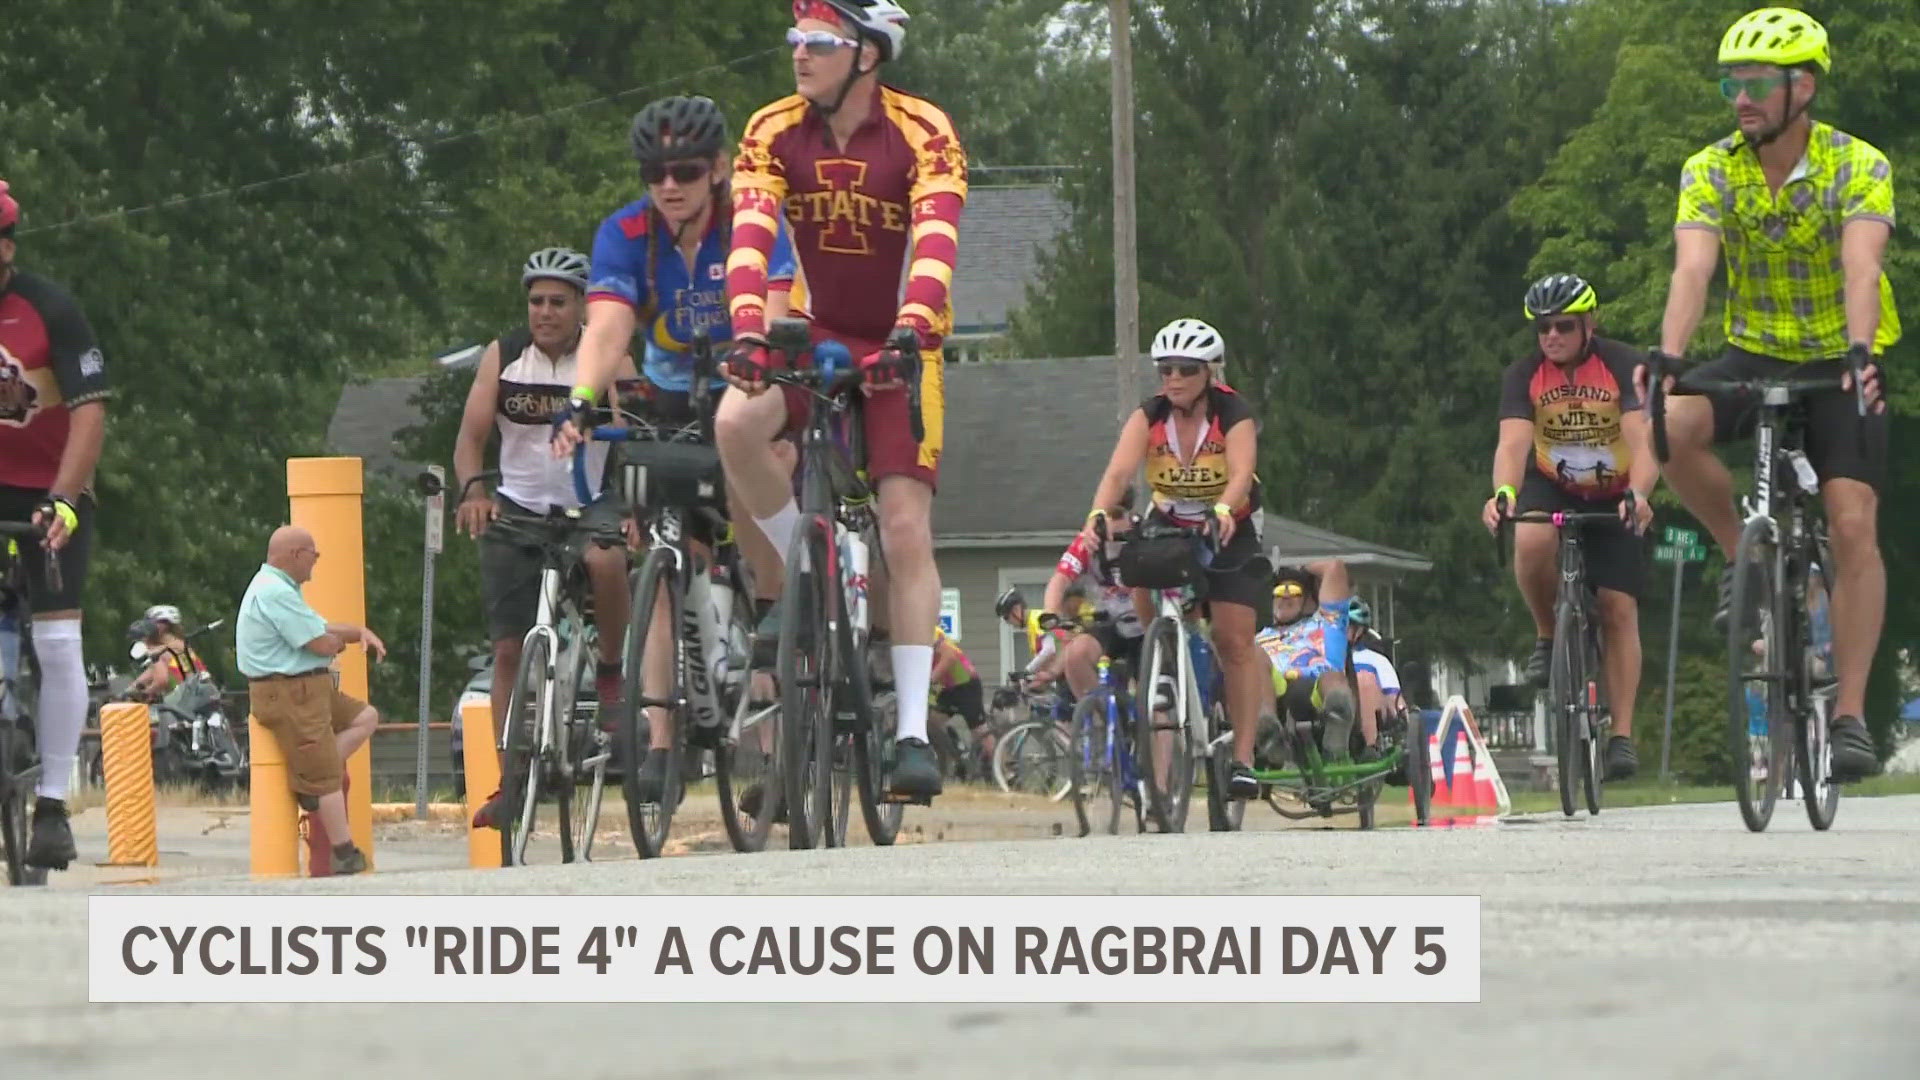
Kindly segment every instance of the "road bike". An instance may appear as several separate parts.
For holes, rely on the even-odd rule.
[[[45,885],[49,870],[27,865],[25,859],[30,840],[31,813],[41,769],[35,744],[35,716],[40,674],[32,640],[32,609],[26,586],[26,565],[21,542],[35,547],[46,538],[43,528],[22,522],[0,522],[0,606],[0,610],[11,615],[18,630],[17,652],[11,657],[0,656],[4,672],[0,677],[0,848],[6,863],[9,886]],[[44,557],[48,586],[56,592],[62,587],[57,555],[49,550]]]
[[[1068,726],[1074,707],[1065,679],[1056,679],[1049,687],[1031,688],[1032,675],[1025,671],[1010,673],[1011,687],[1016,696],[1015,701],[1026,709],[1026,718],[997,733],[990,763],[995,785],[1004,792],[1037,794],[1057,803],[1072,791]]]
[[[1074,808],[1081,838],[1093,832],[1090,811],[1104,793],[1107,808],[1105,830],[1110,835],[1118,835],[1123,814],[1130,808],[1136,832],[1145,832],[1145,808],[1150,798],[1133,747],[1136,728],[1134,699],[1129,689],[1129,666],[1124,658],[1116,659],[1103,654],[1095,664],[1099,683],[1074,707],[1068,756]]]

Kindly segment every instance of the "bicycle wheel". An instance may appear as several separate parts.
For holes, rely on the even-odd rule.
[[[1553,714],[1549,722],[1557,736],[1558,788],[1564,816],[1571,817],[1576,813],[1576,800],[1587,759],[1587,723],[1583,708],[1587,678],[1583,669],[1584,651],[1580,644],[1581,629],[1577,611],[1570,599],[1563,596],[1557,603],[1556,626],[1550,681],[1550,698]]]
[[[1403,719],[1403,737],[1406,741],[1403,751],[1404,767],[1412,798],[1415,823],[1425,827],[1430,821],[1433,784],[1431,769],[1431,749],[1426,736],[1424,719],[1418,710],[1405,708]]]
[[[1107,709],[1113,693],[1108,687],[1099,687],[1076,705],[1072,718],[1069,752],[1069,768],[1072,786],[1071,796],[1081,838],[1093,832],[1088,807],[1093,800],[1108,792],[1114,783],[1106,738]],[[1117,834],[1117,812],[1109,818],[1108,833]]]
[[[1141,660],[1141,693],[1148,704],[1136,714],[1135,757],[1148,794],[1146,812],[1162,832],[1176,833],[1183,831],[1191,794],[1193,778],[1192,746],[1187,724],[1191,722],[1191,681],[1185,676],[1177,652],[1179,633],[1171,618],[1156,618],[1143,638]],[[1166,710],[1159,710],[1161,677],[1171,679],[1175,698]],[[1165,783],[1160,779],[1164,767]]]
[[[717,686],[731,723],[715,752],[715,782],[721,817],[734,850],[745,853],[763,850],[772,825],[783,808],[778,769],[780,710],[777,701],[755,701],[755,673],[752,666],[753,593],[736,579],[727,640],[727,666]]]
[[[1070,749],[1067,738],[1052,720],[1031,720],[1014,726],[997,743],[994,750],[993,767],[996,781],[1003,791],[1040,794],[1055,802],[1065,799],[1073,785],[1068,760]]]
[[[1765,831],[1792,760],[1792,725],[1787,721],[1783,664],[1786,601],[1779,587],[1783,571],[1773,520],[1757,517],[1746,524],[1736,548],[1728,623],[1728,727],[1730,762],[1741,815],[1750,831]]]
[[[662,856],[682,787],[682,758],[686,728],[691,721],[684,704],[684,652],[678,639],[683,617],[684,595],[676,570],[675,551],[654,547],[643,560],[632,595],[623,666],[623,690],[629,703],[617,740],[622,788],[630,831],[640,859]],[[664,785],[657,802],[645,799],[639,787],[639,776],[652,742],[648,710],[640,705],[652,701],[662,702],[675,732],[669,747]],[[669,683],[658,699],[644,693],[644,659],[650,645],[671,652]],[[651,640],[655,610],[665,602],[668,637],[659,641]]]
[[[782,601],[783,616],[777,658],[782,707],[781,771],[786,798],[789,848],[804,849],[824,845],[831,825],[834,665],[831,637],[826,628],[834,612],[829,606],[830,583],[835,580],[831,534],[823,517],[810,514],[793,538]]]
[[[853,736],[854,768],[861,812],[871,841],[876,846],[890,846],[895,842],[903,820],[905,803],[887,800],[886,793],[890,778],[891,752],[897,725],[897,699],[891,691],[877,695],[868,711],[868,719]],[[867,676],[863,673],[850,677],[849,682],[864,684]],[[856,659],[849,667],[863,670],[865,665]]]
[[[502,806],[513,814],[501,830],[502,860],[504,866],[526,865],[525,853],[536,822],[545,784],[542,749],[546,720],[553,706],[555,666],[550,635],[536,632],[523,644],[521,660],[511,693],[503,733],[505,744],[502,765]],[[562,852],[563,862],[570,858],[570,850]]]
[[[1589,816],[1596,816],[1601,810],[1601,788],[1605,774],[1605,757],[1610,727],[1601,724],[1609,704],[1604,691],[1604,665],[1599,643],[1597,623],[1589,619],[1586,630],[1584,671],[1586,676],[1586,691],[1583,700],[1586,704],[1583,726],[1586,736],[1583,787]]]
[[[6,861],[8,885],[15,887],[45,885],[50,872],[45,868],[27,866],[25,858],[30,839],[30,815],[38,769],[32,765],[31,736],[8,722],[0,722],[0,844]]]
[[[1830,681],[1818,677],[1828,672],[1820,671],[1810,613],[1817,609],[1831,611],[1826,575],[1833,564],[1824,538],[1812,538],[1808,549],[1820,569],[1817,573],[1804,564],[1795,567],[1796,574],[1804,583],[1804,603],[1792,605],[1795,620],[1792,625],[1795,646],[1790,653],[1804,657],[1791,681],[1803,689],[1794,711],[1797,776],[1810,825],[1820,832],[1831,827],[1837,812],[1842,787],[1832,781],[1830,730],[1833,701],[1831,685],[1814,689],[1817,683]]]
[[[1238,831],[1242,830],[1247,800],[1233,798],[1227,793],[1232,761],[1232,741],[1213,742],[1223,735],[1229,735],[1231,730],[1223,702],[1215,702],[1209,713],[1210,751],[1207,756],[1207,798],[1209,831]]]
[[[599,654],[597,633],[590,622],[574,666],[572,705],[563,731],[566,742],[566,771],[574,793],[571,809],[569,831],[574,850],[580,861],[591,861],[603,806],[606,768],[613,754],[612,739],[600,727],[598,698],[590,708],[582,702],[578,688],[593,679]]]

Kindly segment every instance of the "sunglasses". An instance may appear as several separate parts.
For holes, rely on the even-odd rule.
[[[1742,78],[1724,74],[1720,80],[1720,92],[1727,101],[1732,102],[1744,91],[1749,101],[1758,102],[1770,96],[1774,90],[1792,77],[1794,72],[1780,71],[1769,74]]]
[[[1563,335],[1571,335],[1577,332],[1581,325],[1580,320],[1573,318],[1562,318],[1556,319],[1540,318],[1535,320],[1534,324],[1537,334],[1544,335],[1550,332],[1557,332]]]
[[[1183,377],[1191,377],[1199,374],[1205,370],[1206,365],[1195,362],[1160,362],[1155,365],[1159,375],[1164,378],[1177,374]]]
[[[668,163],[653,163],[643,164],[640,168],[640,174],[644,183],[654,185],[662,183],[670,176],[679,184],[685,185],[695,183],[709,174],[711,165],[704,161],[691,160]]]
[[[1304,595],[1304,588],[1297,582],[1286,582],[1277,586],[1274,591],[1274,596],[1278,598],[1285,597],[1298,597]]]
[[[810,56],[819,57],[829,56],[841,48],[854,48],[859,43],[841,37],[828,31],[803,31],[797,28],[789,28],[786,32],[786,41],[789,47],[805,45]]]

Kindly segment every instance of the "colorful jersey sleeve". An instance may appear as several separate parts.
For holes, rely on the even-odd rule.
[[[912,148],[914,173],[911,194],[910,265],[897,323],[914,326],[925,347],[932,347],[951,329],[950,286],[957,257],[958,223],[968,190],[967,158],[947,115],[931,103],[905,95],[883,94],[883,105]]]
[[[1092,561],[1086,538],[1084,534],[1076,536],[1072,543],[1063,551],[1056,564],[1056,572],[1072,579],[1076,579],[1091,570]]]
[[[780,220],[788,188],[784,164],[773,148],[774,139],[804,118],[807,102],[796,94],[762,108],[748,120],[736,158],[732,180],[733,230],[727,269],[730,314],[734,337],[766,333],[766,300],[772,260],[782,228]],[[790,244],[787,259],[793,260]]]
[[[649,293],[645,263],[649,239],[651,213],[644,203],[636,203],[606,218],[597,231],[592,249],[588,299],[614,299],[624,302],[645,314],[651,310],[652,299]]]

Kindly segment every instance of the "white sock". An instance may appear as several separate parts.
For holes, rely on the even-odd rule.
[[[927,740],[927,717],[929,689],[933,659],[933,647],[928,645],[892,645],[890,649],[897,703],[897,738]]]
[[[42,797],[64,800],[69,796],[72,773],[87,712],[87,692],[81,645],[81,626],[79,620],[35,621],[33,628],[34,646],[39,663],[41,682],[37,707],[37,745],[42,766],[36,793]]]
[[[754,517],[757,523],[780,557],[784,566],[788,557],[788,551],[799,520],[799,513],[796,502],[790,498],[775,514],[768,518]]]

